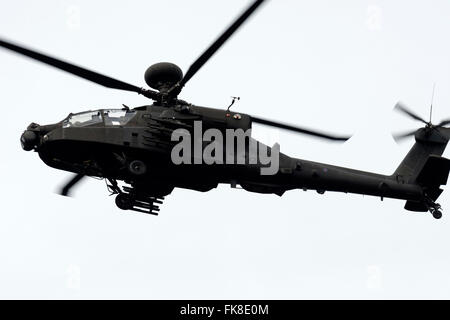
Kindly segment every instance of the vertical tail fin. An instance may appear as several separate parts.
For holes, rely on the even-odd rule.
[[[411,183],[415,182],[425,164],[430,156],[436,156],[440,157],[445,150],[447,143],[443,144],[433,144],[417,141],[407,155],[403,160],[394,173],[394,176],[401,177],[403,181]]]
[[[425,196],[435,202],[442,192],[441,185],[446,185],[450,169],[450,160],[441,157],[444,152],[450,138],[450,129],[441,127],[442,128],[427,128],[419,129],[416,134],[416,142],[412,148],[396,170],[393,175],[398,181],[402,181],[406,183],[411,183],[418,184],[423,188]],[[416,211],[428,211],[428,206],[423,202],[416,202],[408,201],[405,206],[405,210]]]

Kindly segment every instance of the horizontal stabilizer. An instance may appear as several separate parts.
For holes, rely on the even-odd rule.
[[[443,191],[439,186],[447,184],[450,167],[450,160],[436,155],[430,155],[420,171],[415,181],[422,186],[427,197],[433,201],[437,200]],[[425,202],[419,201],[407,201],[404,208],[409,211],[422,212],[428,211],[429,209]]]
[[[450,169],[450,160],[439,156],[430,155],[416,179],[417,182],[422,185],[431,187],[432,186],[438,186],[447,184],[448,177]]]

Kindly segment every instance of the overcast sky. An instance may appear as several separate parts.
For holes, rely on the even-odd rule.
[[[2,147],[0,167],[2,206],[0,217],[0,298],[164,298],[203,299],[359,298],[450,298],[450,259],[448,252],[450,235],[450,194],[447,190],[439,199],[444,209],[444,217],[438,221],[429,214],[403,211],[404,201],[364,197],[359,195],[289,191],[282,197],[250,193],[224,186],[207,193],[177,189],[167,198],[158,217],[122,211],[116,208],[102,181],[88,179],[76,189],[74,198],[65,198],[54,193],[69,175],[46,166],[34,152],[25,153],[20,147],[19,136],[31,121],[46,124],[61,120],[69,113],[91,109],[149,104],[149,100],[134,94],[107,89],[0,49],[1,127]],[[413,129],[421,125],[391,111],[396,102],[401,100],[424,117],[428,117],[432,88],[436,82],[434,122],[449,117],[450,93],[450,5],[449,1],[272,0],[262,7],[246,25],[222,48],[186,86],[180,98],[202,106],[225,108],[230,102],[230,96],[242,97],[233,110],[331,132],[355,134],[346,144],[333,144],[280,131],[257,128],[255,134],[265,142],[280,142],[282,152],[292,156],[391,175],[413,143],[412,139],[398,146],[391,138],[391,132]],[[158,61],[172,61],[185,70],[250,1],[191,0],[141,1],[2,1],[0,12],[0,37],[4,37],[137,85],[144,85],[143,73],[148,66]]]

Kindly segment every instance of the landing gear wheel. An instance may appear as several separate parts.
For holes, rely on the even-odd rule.
[[[425,199],[425,203],[424,203],[428,208],[429,211],[435,219],[441,219],[442,217],[441,205],[437,203],[435,203],[433,199],[427,196]]]
[[[128,168],[129,170],[132,174],[137,176],[145,174],[147,172],[147,168],[144,162],[139,160],[134,160],[129,164]]]
[[[434,210],[432,213],[432,214],[435,219],[439,219],[442,218],[442,212],[439,210]]]
[[[132,208],[133,207],[132,203],[132,199],[127,195],[122,193],[123,194],[118,194],[115,199],[115,204],[116,202],[117,207],[123,210],[128,210]]]

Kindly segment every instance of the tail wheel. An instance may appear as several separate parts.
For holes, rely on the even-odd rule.
[[[435,219],[439,219],[442,218],[442,212],[439,210],[434,210],[432,213],[432,214]]]

